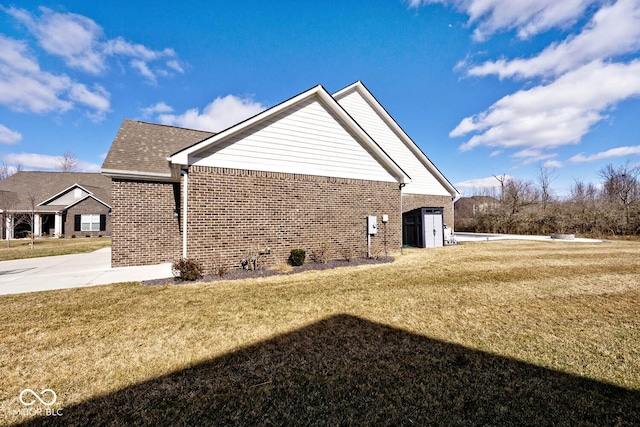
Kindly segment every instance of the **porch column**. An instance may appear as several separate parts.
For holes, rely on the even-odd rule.
[[[62,214],[58,212],[55,215],[54,232],[56,237],[60,237],[62,233]]]
[[[38,214],[34,214],[33,224],[33,228],[32,232],[34,236],[41,236],[42,224],[42,219],[40,215]]]
[[[5,226],[5,236],[6,240],[11,240],[13,236],[12,237],[13,231],[13,216],[12,214],[8,214],[6,215]]]

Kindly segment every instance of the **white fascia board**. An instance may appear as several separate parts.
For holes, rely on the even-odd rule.
[[[103,201],[99,199],[92,194],[89,194],[84,197],[68,205],[64,208],[66,210],[80,203],[85,200],[90,198],[93,199],[106,207],[110,209],[112,209],[112,207]]]
[[[407,183],[410,179],[407,175],[375,142],[320,84],[312,88],[226,130],[168,157],[171,164],[185,166],[189,165],[189,157],[194,155],[263,121],[313,96],[317,97],[361,140],[380,163],[385,166],[400,183]]]
[[[108,169],[102,168],[101,171],[102,174],[111,178],[128,179],[148,180],[161,181],[176,181],[175,177],[170,173],[161,173],[147,172],[133,171],[112,169]]]
[[[444,176],[417,145],[396,122],[386,110],[371,93],[361,81],[358,81],[333,94],[333,97],[338,98],[345,94],[354,90],[358,91],[367,101],[380,115],[387,125],[391,128],[393,132],[397,134],[405,144],[423,164],[449,192],[453,198],[461,196],[458,191]]]

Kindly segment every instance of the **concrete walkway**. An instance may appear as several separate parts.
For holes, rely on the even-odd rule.
[[[553,239],[549,236],[516,235],[508,234],[473,233],[460,232],[456,232],[455,237],[457,242],[474,242],[498,240],[523,240],[546,241],[552,242],[575,243],[602,243],[603,240],[584,238],[574,238],[573,240]]]
[[[0,261],[0,295],[12,294],[100,285],[122,282],[147,280],[172,277],[171,263],[148,266],[110,268],[111,248],[104,248],[90,253],[25,259],[6,261]]]

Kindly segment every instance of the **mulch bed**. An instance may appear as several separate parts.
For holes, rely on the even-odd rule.
[[[201,283],[206,283],[224,280],[235,280],[255,278],[266,277],[277,275],[289,275],[312,270],[324,270],[347,266],[368,265],[391,263],[395,259],[392,257],[380,257],[376,258],[360,258],[349,261],[343,260],[330,260],[325,263],[313,262],[308,262],[300,266],[293,267],[292,272],[284,273],[269,269],[247,270],[241,269],[237,269],[229,271],[221,277],[214,275],[204,275],[202,279],[195,281],[186,281],[176,277],[158,279],[141,281],[142,284],[147,286],[158,285],[176,284]]]

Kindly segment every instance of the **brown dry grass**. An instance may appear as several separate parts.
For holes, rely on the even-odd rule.
[[[623,423],[640,420],[640,370],[640,244],[636,242],[585,244],[504,241],[468,244],[432,250],[408,250],[392,264],[352,267],[251,280],[192,285],[145,287],[135,283],[0,297],[0,424],[24,420],[17,397],[23,388],[56,390],[65,415],[56,421],[66,423],[154,424],[167,418],[178,424],[243,423],[359,424],[399,422],[410,416],[415,422],[469,424],[503,421],[515,423],[560,422],[573,405],[584,418],[566,418],[566,422]],[[438,362],[438,382],[429,383],[435,371],[420,371]],[[589,378],[588,394],[573,377]],[[405,409],[427,404],[430,408],[410,414]],[[477,400],[493,393],[496,397],[487,402]],[[593,401],[605,402],[593,410]],[[374,399],[383,395],[385,404]]]
[[[91,252],[105,247],[109,247],[111,243],[111,238],[88,238],[82,237],[73,239],[41,238],[35,240],[33,248],[30,247],[31,239],[12,240],[9,248],[6,241],[0,241],[0,261],[9,260],[50,256],[83,253]]]

